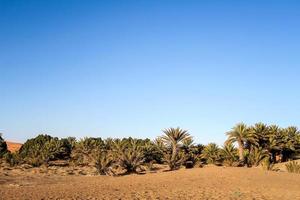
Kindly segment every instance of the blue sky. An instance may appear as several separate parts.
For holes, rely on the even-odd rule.
[[[211,142],[222,144],[225,139],[225,133],[235,124],[242,121],[249,124],[261,121],[268,123],[275,123],[281,126],[300,125],[299,87],[300,83],[300,5],[299,1],[154,1],[73,1],[69,0],[57,1],[30,1],[0,0],[0,126],[0,130],[6,139],[21,142],[40,133],[47,133],[57,137],[75,136],[79,138],[86,136],[154,138],[161,134],[161,129],[173,126],[179,126],[190,131],[196,142],[205,144]]]

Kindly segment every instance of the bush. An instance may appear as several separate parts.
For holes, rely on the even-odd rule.
[[[48,135],[38,135],[36,138],[30,139],[26,141],[19,151],[20,157],[24,162],[33,166],[37,167],[43,164],[47,164],[49,161],[53,161],[63,159],[69,159],[71,153],[72,147],[68,139],[62,139],[54,138]]]
[[[3,157],[6,162],[11,166],[15,166],[21,163],[21,160],[18,153],[15,153],[7,152]]]
[[[0,158],[1,158],[8,152],[7,148],[7,144],[6,143],[2,137],[1,133],[0,136]]]
[[[236,161],[237,163],[238,159],[238,154],[237,149],[230,143],[228,143],[224,145],[221,150],[221,157],[223,161],[223,164],[226,166],[233,166]]]
[[[152,162],[159,163],[163,163],[163,154],[161,150],[160,150],[158,146],[157,146],[153,143],[149,141],[142,146],[142,149],[144,157],[145,163],[154,163]]]
[[[250,166],[258,166],[263,160],[269,156],[267,150],[264,149],[260,147],[258,148],[254,148],[249,154],[248,159],[248,163],[246,163]]]
[[[71,154],[71,158],[75,165],[80,165],[84,166],[93,165],[95,164],[95,154],[96,154],[102,150],[105,149],[105,145],[104,141],[100,138],[95,138],[87,137],[85,138],[80,140],[79,142],[75,143],[75,145],[73,149]]]
[[[114,163],[114,159],[113,155],[109,152],[105,151],[101,151],[95,154],[95,166],[97,170],[100,175],[114,175],[112,168],[112,167]]]
[[[138,171],[143,169],[141,167],[144,162],[144,158],[143,153],[141,146],[137,146],[137,140],[132,140],[130,141],[116,141],[116,151],[117,164],[127,172],[125,173],[137,173]]]
[[[290,162],[285,165],[288,172],[291,173],[300,173],[300,164],[294,161]]]
[[[181,151],[176,154],[177,155],[173,155],[170,153],[165,153],[164,156],[164,160],[168,166],[169,166],[170,170],[176,170],[180,168],[181,166],[185,161],[185,154]]]
[[[268,157],[266,157],[261,163],[261,165],[263,169],[263,170],[270,171],[274,171],[275,170],[276,172],[277,169],[274,169],[274,165],[275,167],[274,163],[270,162],[270,158]]]
[[[207,163],[210,164],[219,164],[219,163],[221,159],[220,150],[217,144],[213,143],[208,144],[204,149],[203,149],[201,157],[206,160]]]

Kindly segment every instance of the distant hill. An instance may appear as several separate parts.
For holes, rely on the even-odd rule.
[[[22,144],[20,143],[18,143],[6,141],[8,149],[10,152],[15,152],[19,150],[21,148]]]

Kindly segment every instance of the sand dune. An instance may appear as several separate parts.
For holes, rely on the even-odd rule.
[[[21,147],[23,145],[20,143],[18,143],[6,141],[7,145],[9,151],[14,152],[18,151]]]
[[[130,175],[118,177],[96,176],[65,176],[34,174],[26,174],[10,176],[0,176],[0,199],[101,199],[200,199],[265,199],[282,199],[280,200],[300,199],[300,174],[292,174],[284,172],[274,172],[266,171],[256,168],[229,168],[210,166],[204,168],[186,169],[182,169],[178,171],[168,172],[150,173],[143,175]]]

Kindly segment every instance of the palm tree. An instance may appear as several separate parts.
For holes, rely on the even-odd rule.
[[[192,138],[188,132],[187,130],[184,130],[178,127],[176,128],[170,128],[163,130],[164,136],[161,137],[163,142],[165,143],[165,145],[171,149],[171,153],[170,155],[168,154],[165,155],[165,160],[167,160],[169,164],[170,170],[173,170],[177,168],[181,165],[182,158],[183,157],[179,155],[179,148],[182,143]]]
[[[246,124],[242,123],[240,123],[233,127],[232,130],[226,133],[228,137],[226,143],[233,143],[237,142],[238,146],[239,154],[239,158],[240,162],[244,163],[245,161],[244,156],[244,152],[245,144],[248,142],[255,143],[256,139],[255,140],[255,136],[252,131],[248,128]]]
[[[102,139],[101,138],[97,138],[85,137],[76,143],[71,155],[73,161],[78,165],[87,165],[94,164],[95,160],[93,157],[93,153],[94,154],[102,149],[104,149],[104,143]]]
[[[262,148],[263,147],[255,147],[249,155],[249,159],[248,164],[251,166],[258,166],[264,159],[269,158],[269,155],[267,150]]]
[[[297,149],[299,149],[299,140],[300,134],[298,128],[293,126],[289,126],[291,127],[284,128],[282,133],[283,135],[283,141],[284,143],[282,151],[282,161],[286,161],[289,158],[291,158],[292,154],[296,153]]]
[[[108,151],[102,150],[99,151],[99,152],[95,154],[95,166],[97,170],[100,175],[114,175],[113,170],[112,172],[112,167],[114,163],[114,158],[112,153]]]
[[[266,147],[267,145],[268,140],[269,136],[269,128],[266,124],[259,122],[260,123],[256,123],[255,125],[250,127],[250,129],[253,135],[252,140],[248,140],[247,143],[247,144],[249,147],[249,151],[252,151],[253,146],[258,147]]]
[[[210,143],[203,149],[201,157],[205,159],[206,159],[207,163],[210,164],[216,164],[216,162],[220,160],[220,150],[217,144],[213,143]]]
[[[116,140],[116,150],[117,164],[127,172],[125,173],[138,173],[138,170],[142,170],[141,166],[144,162],[144,157],[142,147],[142,146],[137,145],[138,141],[133,139],[129,139],[131,140],[124,140],[120,142],[120,140]]]
[[[228,166],[232,166],[234,162],[238,160],[237,149],[232,145],[234,144],[229,143],[225,143],[222,148],[221,151],[221,155],[224,160],[224,163],[228,165]]]
[[[283,139],[282,130],[276,125],[270,125],[268,131],[269,129],[269,136],[267,144],[267,149],[271,156],[271,162],[275,163],[277,161],[276,159],[276,155],[281,151],[283,144]]]

